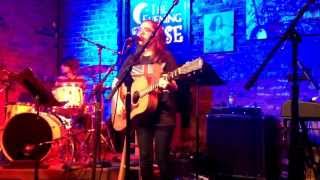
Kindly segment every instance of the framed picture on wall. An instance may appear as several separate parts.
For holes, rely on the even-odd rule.
[[[215,13],[204,15],[204,19],[204,23],[203,47],[204,53],[209,53],[226,52],[233,51],[234,49],[234,11],[233,10],[229,11]]]

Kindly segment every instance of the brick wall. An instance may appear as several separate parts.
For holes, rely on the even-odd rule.
[[[279,38],[283,31],[284,27],[278,27],[275,30],[278,35],[272,38],[265,40],[246,40],[246,0],[233,1],[231,5],[227,5],[219,1],[212,1],[194,0],[192,3],[191,22],[192,26],[191,33],[193,56],[203,55],[205,60],[215,69],[222,78],[226,80],[226,85],[212,88],[214,92],[213,97],[215,105],[225,105],[229,93],[234,94],[237,105],[256,105],[262,107],[265,112],[276,115],[280,115],[280,108],[283,102],[290,98],[291,89],[291,84],[288,80],[288,75],[291,71],[291,46],[290,42],[284,44],[277,52],[261,75],[256,85],[250,91],[244,90],[244,85],[259,66],[273,47],[278,42]],[[227,53],[203,54],[203,15],[228,10],[235,10],[235,51]],[[299,51],[299,58],[306,66],[314,77],[319,83],[319,54],[315,52],[320,50],[319,48],[320,34],[313,34],[301,33],[303,39]],[[317,91],[306,80],[301,83],[301,99],[309,99],[313,96],[317,95]],[[280,1],[272,1],[271,6],[269,3],[269,8],[280,9],[286,9],[286,5],[294,3],[298,3],[303,4],[303,2],[287,2],[279,0]],[[319,4],[312,7],[312,11],[319,12]],[[288,11],[293,17],[296,13],[296,9],[293,11]],[[319,22],[319,18],[315,18],[312,22]],[[273,15],[282,14],[275,11]],[[313,26],[313,28],[317,28],[310,23],[309,26]]]
[[[291,51],[290,42],[284,44],[272,59],[259,78],[259,80],[253,88],[248,91],[244,89],[244,85],[249,79],[263,61],[272,48],[277,43],[282,32],[280,28],[275,30],[278,36],[264,40],[246,40],[246,0],[232,0],[226,5],[223,0],[193,0],[191,6],[191,38],[191,56],[195,57],[202,56],[206,63],[210,64],[220,77],[225,80],[225,85],[214,87],[201,87],[198,101],[200,110],[199,114],[200,130],[200,150],[206,150],[206,125],[207,119],[205,115],[209,111],[211,107],[226,106],[228,97],[231,93],[235,99],[235,105],[244,106],[257,106],[262,108],[263,112],[280,117],[281,105],[290,98],[291,90],[291,82],[288,81],[288,75],[291,71]],[[234,9],[234,40],[235,48],[233,52],[203,54],[204,35],[203,15],[220,12],[229,11]],[[300,46],[299,53],[299,58],[306,66],[310,71],[315,80],[319,83],[319,73],[320,63],[318,60],[320,57],[316,52],[320,51],[319,40],[320,42],[320,34],[302,34],[303,41]],[[300,99],[307,100],[319,93],[306,81],[302,81],[300,88]],[[193,114],[190,133],[187,135],[189,139],[187,145],[194,148],[195,146],[195,118]],[[286,9],[285,6],[297,2],[290,2],[279,0],[273,0],[269,8],[280,9]],[[288,14],[295,15],[297,12],[288,10]],[[272,15],[275,16],[282,13],[274,11]],[[319,13],[319,4],[312,8],[317,9]],[[312,27],[315,28],[319,27],[312,24],[307,24]],[[209,92],[211,88],[211,93],[204,93],[205,91]],[[319,18],[313,21],[319,22]],[[270,3],[272,1],[265,1]],[[206,77],[209,79],[213,77]]]
[[[62,56],[74,56],[79,58],[81,66],[81,73],[87,78],[87,88],[86,92],[87,102],[94,100],[92,98],[88,98],[92,92],[93,87],[99,80],[98,72],[95,67],[99,64],[98,50],[96,46],[80,38],[83,37],[89,40],[107,47],[108,48],[101,51],[102,55],[102,65],[107,66],[114,64],[117,60],[117,55],[113,51],[117,52],[118,46],[118,21],[117,17],[118,9],[118,0],[80,0],[76,1],[70,0],[65,0],[63,5],[62,16],[62,36],[61,40],[62,44]],[[105,86],[109,87],[116,74],[116,70],[106,79]],[[110,110],[108,101],[106,101],[106,114],[105,118],[107,118]],[[104,77],[104,72],[101,76]],[[104,94],[107,96],[108,92]]]
[[[57,19],[57,1],[47,0],[40,1],[38,0],[31,0],[27,1],[21,0],[2,0],[0,7],[0,64],[2,65],[10,71],[14,72],[18,72],[27,67],[32,68],[37,77],[47,81],[56,75],[56,65],[57,43],[53,24]],[[26,91],[16,82],[13,87],[9,92],[9,101],[14,102],[18,101],[18,96],[20,96],[20,91]],[[4,111],[4,92],[1,90],[0,97],[0,108],[1,113],[0,123],[3,119]]]

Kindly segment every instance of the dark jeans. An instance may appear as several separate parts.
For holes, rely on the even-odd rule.
[[[153,180],[153,163],[154,151],[155,153],[155,159],[160,168],[160,176],[161,180],[172,180],[174,175],[170,172],[169,161],[169,156],[170,146],[172,138],[174,126],[166,127],[162,127],[157,126],[153,127],[137,127],[138,142],[140,150],[140,164],[142,180]],[[153,139],[154,141],[155,144],[153,144]]]

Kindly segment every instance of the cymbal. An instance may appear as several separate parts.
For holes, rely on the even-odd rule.
[[[83,67],[80,69],[80,73],[85,74],[93,75],[94,74],[98,74],[99,72],[99,68],[101,68],[101,71],[102,73],[108,71],[108,70],[110,67],[111,66],[104,65],[98,66],[100,65],[93,65],[91,66],[87,66]]]
[[[17,79],[16,74],[5,69],[1,69],[0,72],[0,82],[3,83],[7,83]]]

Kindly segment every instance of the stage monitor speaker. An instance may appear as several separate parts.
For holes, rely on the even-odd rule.
[[[279,166],[277,142],[278,136],[277,120],[270,116],[264,116],[257,114],[250,115],[246,114],[218,114],[212,113],[207,115],[207,136],[208,154],[213,174],[215,176],[250,177],[267,177],[267,179],[273,179],[278,177]]]

